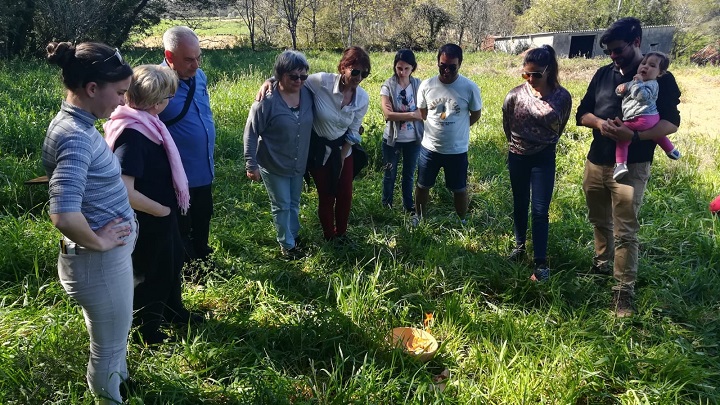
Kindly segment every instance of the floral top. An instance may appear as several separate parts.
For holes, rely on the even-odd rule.
[[[506,97],[502,108],[503,112],[503,128],[507,138],[510,152],[521,155],[531,155],[539,152],[549,145],[557,144],[570,116],[572,101],[570,93],[560,85],[547,97],[537,97],[528,83],[523,83],[510,91]]]

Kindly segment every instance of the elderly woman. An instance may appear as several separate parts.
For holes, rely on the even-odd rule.
[[[525,82],[511,90],[506,97],[503,107],[503,127],[509,144],[508,163],[514,205],[513,218],[516,245],[510,256],[511,261],[520,261],[526,254],[526,235],[528,224],[528,206],[531,205],[532,219],[532,235],[535,267],[531,279],[536,280],[545,280],[550,276],[550,270],[547,264],[547,249],[549,229],[549,208],[554,186],[556,166],[556,146],[569,118],[572,102],[570,93],[559,84],[558,75],[558,63],[554,49],[547,44],[527,52],[524,58],[522,76]]]
[[[137,226],[121,176],[119,163],[95,127],[97,119],[107,118],[116,107],[124,103],[124,95],[130,85],[132,69],[123,59],[118,50],[99,43],[83,43],[76,45],[67,42],[51,43],[47,46],[48,61],[62,68],[62,81],[68,93],[58,113],[49,125],[42,149],[42,163],[49,178],[50,218],[62,235],[58,265],[59,278],[68,295],[78,301],[81,306],[90,338],[90,356],[86,377],[91,390],[102,404],[122,403],[121,384],[128,379],[126,360],[128,335],[132,318],[133,274],[131,255],[135,243]]]
[[[347,231],[352,199],[352,183],[354,174],[352,150],[352,145],[360,142],[360,127],[368,108],[369,98],[366,92],[358,85],[370,74],[371,66],[369,56],[365,50],[356,46],[345,48],[338,66],[338,73],[313,73],[304,83],[313,95],[315,111],[308,163],[308,168],[314,180],[319,197],[318,212],[325,240],[335,240],[341,243],[348,242]],[[262,99],[270,86],[270,82],[265,82],[259,91],[257,99]]]
[[[273,86],[272,93],[261,101],[253,104],[249,113],[244,134],[244,149],[247,177],[255,181],[263,181],[270,199],[273,219],[282,256],[290,259],[299,258],[303,254],[298,246],[299,218],[300,201],[313,121],[313,102],[311,93],[303,84],[308,78],[309,66],[304,54],[294,51],[285,51],[277,57],[274,67],[274,76],[277,80]]]
[[[170,337],[158,328],[164,319],[172,323],[185,324],[191,319],[196,322],[202,321],[204,317],[188,312],[181,301],[181,274],[184,252],[176,212],[187,212],[189,201],[188,181],[176,146],[166,127],[158,118],[158,114],[163,111],[177,89],[177,76],[173,70],[157,65],[143,65],[135,68],[132,82],[126,96],[127,106],[119,106],[105,125],[106,141],[120,161],[122,177],[128,191],[131,206],[135,209],[140,227],[137,244],[132,256],[135,276],[138,283],[135,288],[133,306],[135,311],[134,324],[138,326],[139,340],[149,345],[162,343]]]

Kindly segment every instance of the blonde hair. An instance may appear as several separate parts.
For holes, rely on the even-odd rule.
[[[125,95],[127,103],[130,107],[141,110],[149,108],[161,102],[167,97],[176,93],[178,85],[178,77],[175,71],[168,67],[148,64],[139,66],[133,69],[133,73],[131,85]]]

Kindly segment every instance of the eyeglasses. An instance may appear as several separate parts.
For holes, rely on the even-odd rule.
[[[535,78],[536,79],[542,79],[547,69],[547,65],[544,70],[541,72],[528,72],[522,71],[521,75],[523,79],[527,80],[531,77]]]
[[[370,72],[369,70],[365,71],[361,71],[360,69],[352,69],[351,72],[351,76],[356,76],[361,75],[362,78],[366,78],[369,76]]]
[[[626,44],[626,45],[621,47],[617,47],[613,49],[604,49],[603,52],[606,55],[616,54],[617,55],[621,54],[626,48],[632,44],[632,42]]]
[[[401,103],[406,106],[409,105],[409,102],[406,96],[406,90],[404,89],[399,92],[400,98]]]
[[[299,80],[303,81],[307,80],[308,76],[307,74],[303,74],[299,75],[295,74],[287,74],[288,78],[292,81],[295,81]]]
[[[173,94],[166,96],[164,99],[168,100],[174,98],[175,95]]]
[[[118,65],[123,65],[124,63],[122,56],[120,53],[118,48],[115,48],[115,50],[114,54],[107,58],[101,61],[97,61],[90,63],[93,65],[99,63],[104,63],[109,61],[114,58],[115,58],[118,63]]]
[[[445,71],[446,70],[450,72],[454,72],[458,69],[458,65],[456,64],[448,64],[440,63],[439,62],[438,67],[441,71]]]

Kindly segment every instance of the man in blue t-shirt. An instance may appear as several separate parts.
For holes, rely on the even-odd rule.
[[[210,220],[213,213],[212,184],[214,176],[214,149],[216,132],[207,89],[207,77],[199,67],[202,60],[202,54],[197,36],[189,27],[178,26],[168,29],[163,36],[164,53],[165,59],[162,64],[174,69],[179,78],[179,85],[174,97],[170,99],[168,106],[159,116],[166,125],[176,144],[188,179],[190,196],[190,208],[185,216],[179,216],[179,227],[185,243],[186,255],[186,262],[197,259],[206,261],[212,250],[208,245]]]

